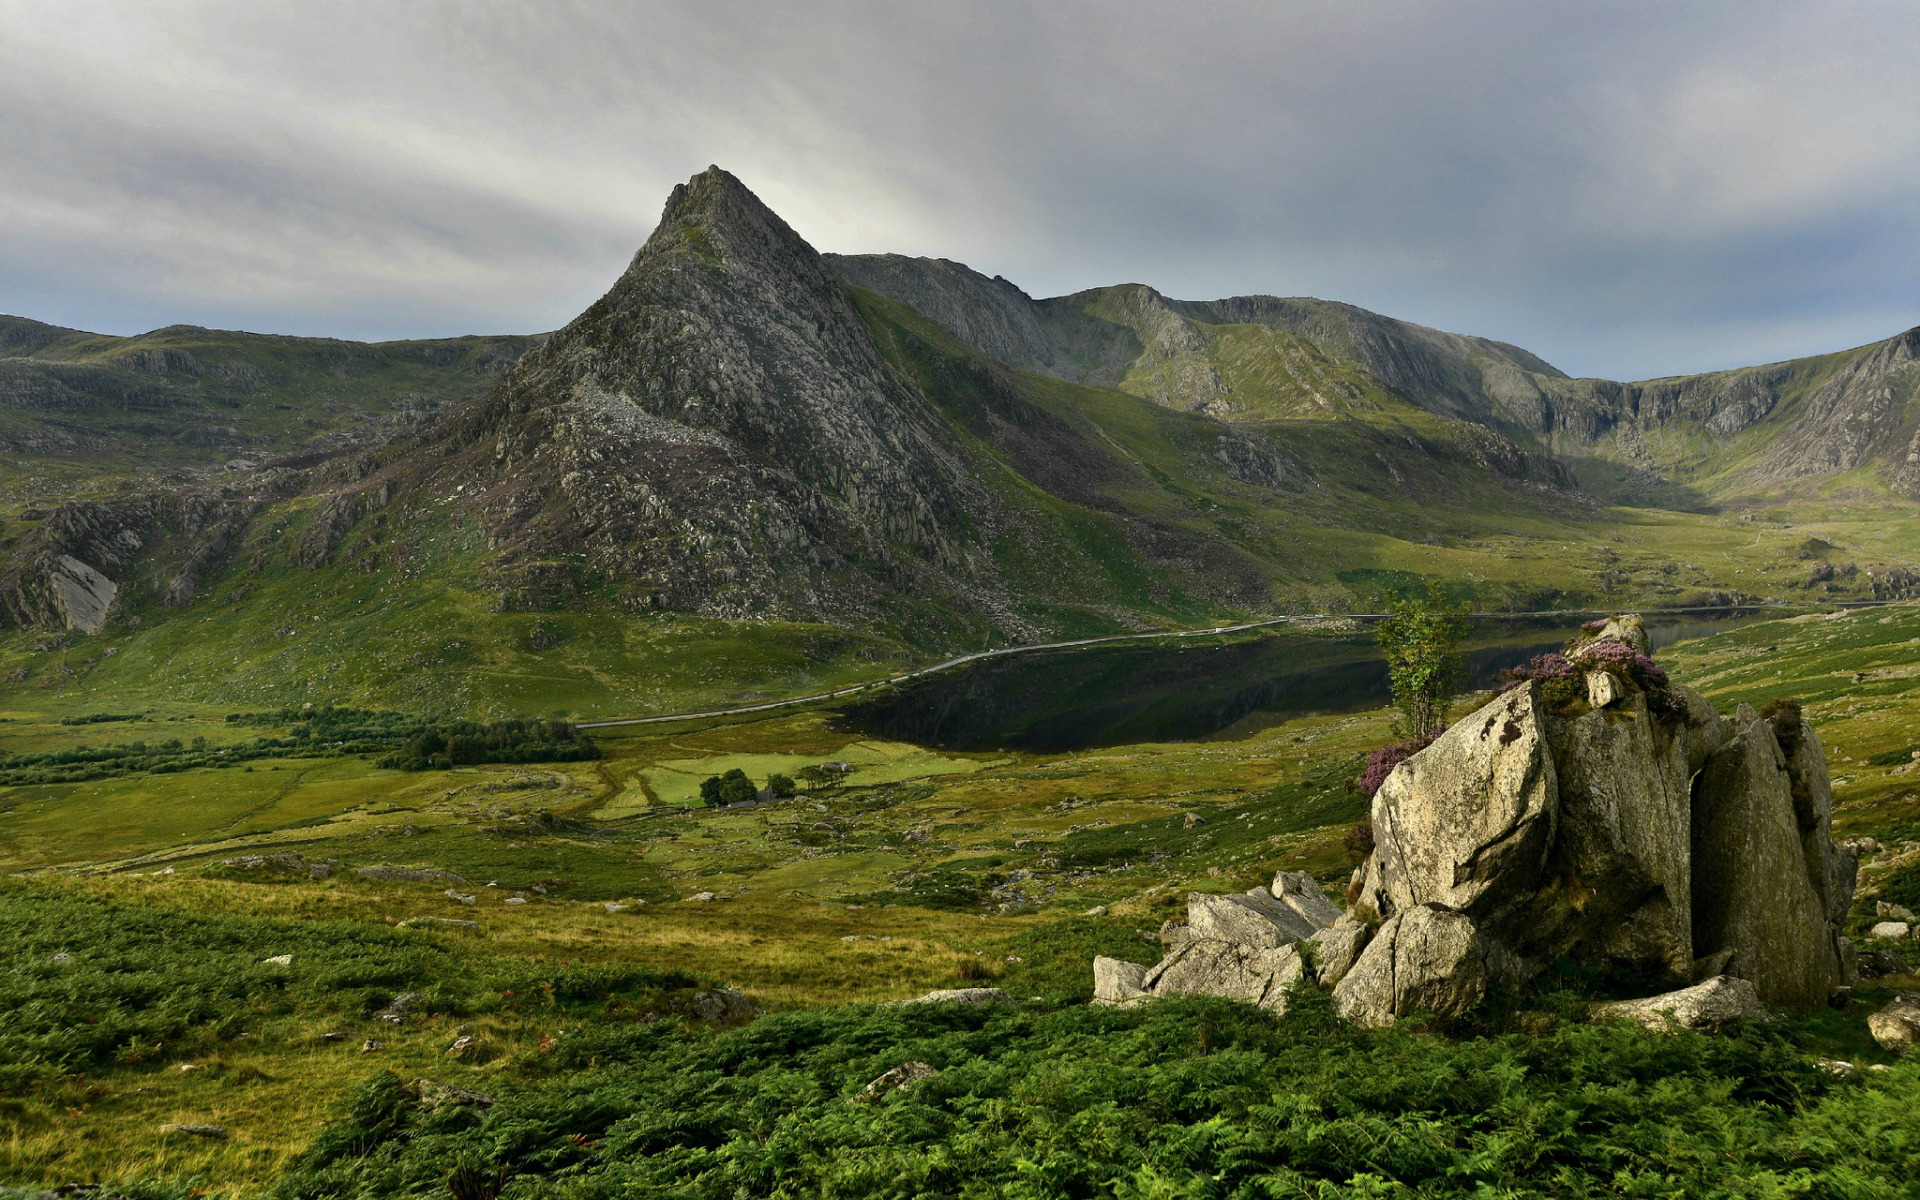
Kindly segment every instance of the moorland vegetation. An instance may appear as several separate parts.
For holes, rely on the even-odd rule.
[[[1310,870],[1336,892],[1356,858],[1345,842],[1366,801],[1346,788],[1370,749],[1393,738],[1393,711],[1294,720],[1227,740],[955,759],[965,770],[862,787],[857,775],[783,805],[730,812],[671,804],[595,818],[648,763],[756,749],[837,762],[851,753],[829,717],[807,714],[649,732],[602,731],[600,760],[397,772],[365,756],[276,761],[267,768],[323,767],[309,817],[234,835],[218,825],[185,842],[148,839],[119,858],[7,883],[8,1176],[48,1184],[110,1178],[126,1193],[332,1195],[736,1194],[741,1189],[928,1194],[1471,1194],[1488,1187],[1523,1193],[1909,1195],[1915,1066],[1876,1047],[1863,1018],[1906,985],[1896,974],[1859,990],[1850,1006],[1713,1037],[1586,1024],[1585,1005],[1608,981],[1564,972],[1467,1020],[1356,1030],[1304,992],[1281,1019],[1201,996],[1126,1010],[1088,1008],[1093,954],[1137,959],[1191,890],[1234,893],[1282,868]],[[1920,798],[1909,778],[1917,694],[1901,665],[1920,618],[1907,608],[1749,625],[1662,654],[1667,671],[1727,703],[1797,696],[1834,760],[1837,836],[1877,839],[1848,928],[1864,943],[1878,904],[1920,900]],[[939,986],[1000,986],[1017,1008],[877,1007]],[[769,1013],[737,1028],[715,1028],[694,1001],[729,984]],[[256,777],[259,762],[98,781],[97,790]],[[74,824],[67,847],[7,842],[13,867],[75,860],[88,835]],[[928,1082],[868,1098],[868,1083],[909,1061],[938,1071]],[[83,736],[102,725],[28,724],[13,713],[8,736]],[[460,882],[361,877],[359,865],[450,871]],[[61,800],[43,789],[14,789],[8,822]],[[67,798],[67,813],[114,812],[105,792]],[[405,994],[417,996],[397,1025],[378,1016]],[[217,1124],[225,1139],[159,1130]],[[240,728],[210,714],[205,737]]]
[[[1177,301],[1135,284],[1041,300],[942,260],[823,255],[718,168],[676,190],[655,233],[608,295],[555,335],[373,345],[183,328],[118,339],[0,317],[0,936],[0,1186],[73,1196],[1129,1196],[1683,1195],[1916,1197],[1920,1066],[1875,1042],[1866,1014],[1916,989],[1916,941],[1872,932],[1920,903],[1920,511],[1912,451],[1920,334],[1793,362],[1641,384],[1569,379],[1529,352],[1316,300]],[[1465,1014],[1358,1029],[1305,987],[1279,1016],[1203,995],[1094,1007],[1090,959],[1150,959],[1193,908],[1289,874],[1337,898],[1376,849],[1366,817],[1391,771],[1445,730],[1461,665],[1514,669],[1458,703],[1478,707],[1511,683],[1564,717],[1592,709],[1584,675],[1617,675],[1656,721],[1685,684],[1725,713],[1751,704],[1783,748],[1806,720],[1828,752],[1834,838],[1861,857],[1861,888],[1836,923],[1880,968],[1842,1003],[1705,1036],[1589,1022],[1588,1002],[1644,983],[1565,963]],[[1479,619],[1463,645],[1456,614],[1654,608],[1753,613],[1782,618],[1680,628],[1657,664],[1594,640]],[[583,730],[595,718],[706,712],[837,691],[985,647],[1157,631],[1166,642],[1056,649],[791,708]],[[1350,615],[1387,609],[1399,690]],[[954,986],[1001,988],[1012,1005],[891,1003]],[[1278,630],[1211,631],[1282,614],[1310,618]]]

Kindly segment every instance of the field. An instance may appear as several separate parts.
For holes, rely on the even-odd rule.
[[[1160,922],[1180,916],[1186,892],[1242,890],[1287,867],[1342,885],[1353,860],[1342,839],[1366,807],[1344,784],[1389,732],[1386,712],[1306,717],[1214,738],[1053,753],[935,751],[862,739],[824,710],[747,720],[597,731],[600,760],[403,772],[329,754],[0,789],[0,937],[7,945],[0,1047],[0,1183],[114,1181],[162,1194],[390,1195],[474,1186],[466,1195],[1245,1195],[1665,1194],[1914,1196],[1920,1067],[1890,1063],[1864,1034],[1864,1015],[1888,994],[1874,989],[1849,1009],[1730,1039],[1662,1038],[1580,1024],[1578,995],[1543,993],[1470,1029],[1352,1033],[1310,1009],[1280,1021],[1204,1000],[1120,1013],[1086,1008],[1094,952],[1152,961]],[[1920,900],[1920,605],[1757,623],[1662,652],[1665,666],[1727,707],[1789,694],[1803,699],[1834,765],[1838,835],[1880,839],[1854,919],[1864,925],[1877,895]],[[71,697],[33,710],[17,694],[0,727],[0,753],[202,737],[215,749],[244,735],[221,711],[179,703],[88,725]],[[841,758],[862,768],[845,786],[758,808],[716,813],[685,806],[686,783],[733,765],[755,774]],[[936,987],[985,982],[1024,999],[1019,1011],[948,1013],[872,1007]],[[729,1033],[695,1018],[694,995],[726,984],[774,1015]],[[867,1104],[865,1082],[911,1058],[943,1069],[934,1085]],[[499,1102],[426,1112],[404,1091],[420,1078],[460,1084]],[[358,867],[451,870],[460,879],[365,879]],[[425,997],[398,1026],[372,1015],[401,991]],[[159,1131],[182,1121],[222,1125],[225,1141]],[[1860,1064],[1844,1078],[1816,1066],[1817,1055]],[[417,916],[473,921],[477,927],[400,925]]]

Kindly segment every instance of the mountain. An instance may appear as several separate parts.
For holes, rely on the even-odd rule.
[[[954,261],[886,255],[829,256],[843,278],[912,305],[976,347],[1011,364],[1066,379],[1108,384],[1166,405],[1244,421],[1333,411],[1382,388],[1436,415],[1472,422],[1574,465],[1606,465],[1614,472],[1582,471],[1583,481],[1609,496],[1658,494],[1670,501],[1684,489],[1722,498],[1763,495],[1789,485],[1863,470],[1880,489],[1920,499],[1920,329],[1843,353],[1743,369],[1633,383],[1570,378],[1537,356],[1505,343],[1447,333],[1328,301],[1250,296],[1203,302],[1174,301],[1143,285],[1122,285],[1037,301],[1003,278],[990,279]]]
[[[1432,416],[1373,383],[1350,389],[1368,417],[1272,438],[1259,430],[998,361],[911,307],[853,285],[735,178],[714,168],[673,191],[655,231],[608,293],[568,326],[529,348],[486,394],[402,437],[341,442],[309,455],[166,488],[73,502],[1,539],[0,607],[15,625],[102,629],[111,614],[157,621],[231,580],[288,571],[341,571],[408,584],[431,559],[447,580],[489,596],[494,611],[684,612],[714,619],[829,623],[939,647],[1267,611],[1331,584],[1324,547],[1349,531],[1438,537],[1467,512],[1499,507],[1522,493],[1537,512],[1584,510],[1552,462],[1472,423]],[[250,364],[206,349],[228,335],[164,330],[135,344],[17,323],[8,336],[26,370],[82,366],[137,380],[164,404],[208,403]],[[1010,304],[1004,335],[1086,358],[1085,381],[1123,365],[1134,334],[1102,323],[1129,298],[1113,295],[1016,324],[1030,304]],[[489,344],[368,346],[266,340],[281,360],[330,354],[346,375],[428,359],[498,362]]]
[[[92,469],[190,469],[303,455],[311,458],[384,441],[417,426],[427,414],[486,392],[538,338],[525,336],[474,337],[367,344],[333,339],[286,337],[172,326],[130,338],[94,334],[0,315],[0,455],[42,465],[83,463]]]
[[[92,450],[21,454],[39,491],[1,484],[0,665],[20,687],[107,687],[236,703],[353,695],[451,708],[709,703],[747,686],[786,691],[872,663],[964,648],[1377,604],[1383,590],[1441,586],[1486,608],[1729,599],[1816,586],[1822,595],[1904,594],[1914,579],[1900,539],[1829,522],[1814,539],[1780,522],[1732,534],[1712,508],[1746,463],[1822,462],[1793,429],[1759,440],[1789,410],[1855,412],[1861,395],[1902,413],[1907,343],[1772,370],[1773,406],[1725,436],[1741,377],[1599,387],[1503,343],[1443,333],[1331,302],[1253,297],[1184,303],[1132,284],[1039,301],[956,263],[888,256],[822,256],[734,177],[714,167],[673,190],[657,227],[607,294],[556,334],[366,345],[176,328],[119,340],[15,320],[0,326],[16,424],[96,439]],[[1875,426],[1856,441],[1869,463],[1898,437]],[[1666,508],[1644,518],[1605,503],[1622,496]],[[239,440],[206,440],[201,431],[225,413]],[[74,658],[77,638],[101,637],[113,652]],[[1723,473],[1671,467],[1688,452]]]

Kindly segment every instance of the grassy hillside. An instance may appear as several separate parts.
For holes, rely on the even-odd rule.
[[[0,488],[0,512],[68,499],[75,477],[104,478],[110,487],[125,478],[331,453],[390,440],[440,410],[485,391],[539,338],[524,336],[493,336],[367,344],[330,339],[285,337],[175,326],[128,338],[91,334],[0,316],[0,454],[9,467]]]
[[[297,744],[298,712],[263,727],[182,709],[79,724],[15,709],[0,725],[4,753],[204,737],[211,750],[266,732],[288,738],[285,755],[232,766],[0,788],[0,864],[31,876],[0,886],[11,1021],[0,1045],[12,1097],[0,1105],[0,1181],[151,1180],[156,1188],[250,1194],[279,1179],[299,1195],[430,1194],[457,1168],[519,1177],[508,1194],[733,1190],[746,1174],[832,1194],[903,1176],[962,1193],[1192,1190],[1198,1172],[1252,1195],[1269,1185],[1465,1194],[1482,1185],[1543,1194],[1597,1193],[1640,1177],[1687,1196],[1798,1187],[1808,1194],[1899,1196],[1910,1177],[1915,1067],[1835,1077],[1814,1056],[1884,1064],[1862,1026],[1881,989],[1848,1010],[1730,1039],[1665,1038],[1580,1025],[1578,995],[1546,994],[1470,1029],[1356,1034],[1306,1010],[1279,1023],[1206,1000],[1114,1014],[1085,1009],[1091,953],[1152,960],[1152,934],[1192,890],[1239,891],[1288,867],[1339,883],[1351,866],[1342,838],[1365,806],[1343,783],[1387,733],[1385,713],[1306,718],[1223,739],[1062,753],[921,751],[876,745],[823,712],[706,725],[599,731],[600,760],[406,773]],[[1877,836],[1854,921],[1864,927],[1876,898],[1920,892],[1920,785],[1907,767],[1920,719],[1920,606],[1754,624],[1662,652],[1663,663],[1721,704],[1800,696],[1834,763],[1839,836]],[[845,757],[873,773],[785,805],[723,814],[686,808],[677,781],[738,764],[762,773]],[[1039,998],[1012,1014],[942,1014],[868,1007],[934,987],[983,982]],[[690,1018],[694,992],[728,982],[780,1015],[727,1035]],[[872,1105],[852,1099],[873,1076],[912,1057],[942,1068],[941,1083]],[[429,1115],[405,1089],[415,1079],[450,1081],[499,1102]],[[466,881],[394,882],[360,878],[354,868],[384,864],[455,871]],[[371,1015],[402,990],[423,993],[422,1009],[396,1027]],[[219,1143],[157,1131],[166,1122],[223,1125]],[[477,928],[395,928],[420,915],[477,921]],[[153,921],[167,922],[168,955],[141,956]]]

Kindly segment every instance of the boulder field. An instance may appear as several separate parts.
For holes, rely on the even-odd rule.
[[[1495,990],[1519,988],[1555,962],[1568,962],[1655,995],[1603,1015],[1704,1027],[1773,1009],[1809,1011],[1855,981],[1855,948],[1839,933],[1857,882],[1855,854],[1832,839],[1830,783],[1821,741],[1793,705],[1772,707],[1765,717],[1744,703],[1729,717],[1655,668],[1639,617],[1617,617],[1518,681],[1394,768],[1371,799],[1372,851],[1352,877],[1344,912],[1304,873],[1282,873],[1273,884],[1239,896],[1190,895],[1188,923],[1162,929],[1166,956],[1155,966],[1095,960],[1096,1001],[1121,1005],[1175,992],[1223,995],[1284,1012],[1288,988],[1301,979],[1331,991],[1338,1011],[1358,1024],[1380,1026],[1417,1011],[1457,1019]]]

